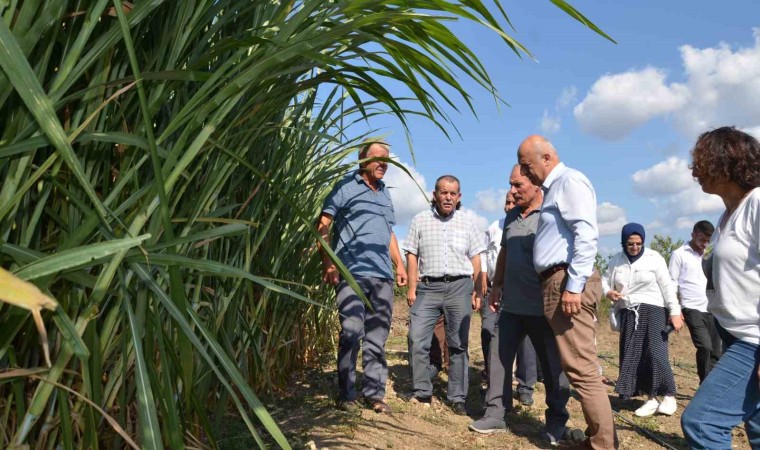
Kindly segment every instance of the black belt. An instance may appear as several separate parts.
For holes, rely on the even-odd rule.
[[[470,275],[445,275],[441,277],[421,277],[422,282],[426,283],[431,282],[451,282],[466,278],[470,278]]]
[[[566,263],[562,263],[551,267],[539,273],[539,277],[544,281],[550,278],[551,276],[560,271],[565,271],[570,265]]]

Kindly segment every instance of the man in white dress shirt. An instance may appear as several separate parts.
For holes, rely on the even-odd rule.
[[[706,293],[707,279],[702,268],[702,257],[714,231],[714,226],[708,221],[704,220],[696,223],[693,228],[690,241],[686,244],[672,252],[669,267],[671,278],[677,283],[679,300],[682,308],[682,313],[696,350],[696,362],[698,375],[701,383],[721,356],[722,352],[722,342],[718,333],[713,315],[706,311],[708,301]]]
[[[598,366],[596,347],[596,306],[602,295],[601,278],[593,266],[597,250],[598,233],[596,215],[596,196],[592,185],[585,175],[564,165],[552,144],[542,136],[532,135],[525,139],[518,148],[518,159],[522,173],[536,185],[542,186],[544,197],[534,244],[534,266],[541,279],[544,296],[544,313],[555,335],[563,369],[577,392],[587,425],[587,440],[570,448],[579,449],[617,449],[618,445],[610,402]]]

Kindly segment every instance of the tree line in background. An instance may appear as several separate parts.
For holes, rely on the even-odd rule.
[[[379,114],[395,114],[404,125],[409,114],[426,116],[446,132],[447,108],[471,108],[469,97],[451,71],[473,79],[496,96],[494,86],[476,56],[445,26],[449,20],[466,18],[490,27],[517,55],[528,52],[504,31],[508,20],[498,1],[355,0],[317,1],[209,0],[121,2],[117,0],[17,0],[0,2],[0,263],[15,279],[30,282],[55,301],[53,312],[43,314],[52,359],[48,369],[35,322],[26,310],[0,302],[0,448],[155,448],[217,447],[218,427],[231,407],[240,416],[259,446],[289,444],[256,394],[281,387],[289,374],[332,347],[334,319],[330,292],[321,288],[314,221],[331,183],[352,167],[356,136],[351,126]],[[552,0],[560,9],[598,32],[602,32],[562,0]],[[401,95],[387,91],[388,81],[405,89]]]

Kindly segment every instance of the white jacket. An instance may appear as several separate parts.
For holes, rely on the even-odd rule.
[[[603,292],[606,297],[607,291],[614,290],[621,293],[626,307],[638,304],[648,304],[668,308],[670,316],[679,315],[681,311],[676,294],[677,290],[675,283],[671,278],[664,258],[657,252],[648,248],[642,248],[644,254],[637,260],[631,264],[625,254],[621,252],[612,257],[602,278]]]

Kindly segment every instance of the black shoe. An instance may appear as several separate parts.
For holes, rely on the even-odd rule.
[[[521,405],[524,406],[529,407],[533,405],[534,401],[531,393],[513,391],[513,398],[518,400]]]
[[[467,415],[467,410],[466,406],[464,402],[456,402],[451,405],[451,408],[454,413],[458,415],[465,416]]]
[[[566,428],[560,437],[556,437],[551,433],[547,431],[544,432],[544,438],[549,441],[550,447],[566,447],[583,443],[587,438],[584,433],[584,432],[579,429],[574,429]]]

